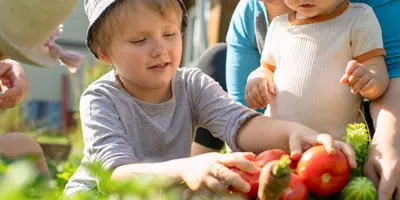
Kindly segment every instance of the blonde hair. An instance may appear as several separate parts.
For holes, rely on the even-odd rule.
[[[142,4],[153,10],[158,13],[165,17],[170,12],[176,13],[178,21],[181,23],[182,15],[182,10],[177,0],[117,0],[117,1],[104,11],[104,12],[99,18],[93,25],[90,31],[91,41],[89,47],[94,52],[98,52],[99,49],[105,54],[110,42],[111,38],[113,34],[122,32],[125,28],[125,22],[132,13],[132,9],[138,4]]]

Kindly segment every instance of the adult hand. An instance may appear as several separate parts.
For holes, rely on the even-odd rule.
[[[370,146],[368,154],[368,158],[364,165],[364,173],[374,184],[378,190],[378,200],[388,200],[392,197],[396,190],[397,190],[394,200],[400,200],[400,149],[400,145],[398,142],[396,147],[394,143],[386,141],[374,141]]]
[[[390,200],[397,189],[397,191],[394,199],[400,200],[400,128],[400,120],[399,122],[400,110],[398,104],[400,96],[399,90],[400,88],[400,78],[392,78],[388,88],[382,97],[371,102],[370,110],[372,119],[374,120],[375,132],[372,143],[369,148],[368,157],[364,165],[364,173],[376,186],[378,193],[378,200]]]
[[[5,59],[0,61],[0,82],[2,95],[1,93],[0,98],[0,109],[4,109],[11,108],[21,103],[25,98],[28,92],[28,82],[26,77],[24,71],[18,62],[9,59]]]

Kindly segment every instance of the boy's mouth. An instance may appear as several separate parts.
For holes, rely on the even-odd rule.
[[[164,62],[150,67],[147,69],[160,69],[168,67],[170,63],[168,62]]]
[[[316,5],[307,4],[303,4],[301,5],[300,6],[300,7],[305,8],[312,8]]]

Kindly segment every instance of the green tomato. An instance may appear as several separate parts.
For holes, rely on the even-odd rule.
[[[343,200],[376,200],[376,189],[372,182],[366,177],[356,177],[352,179],[351,179],[345,188],[344,187],[340,193],[340,199]]]

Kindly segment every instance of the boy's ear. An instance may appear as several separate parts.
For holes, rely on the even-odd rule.
[[[98,57],[103,63],[108,64],[112,64],[111,58],[102,50],[98,47],[96,47],[96,52],[98,56]]]

